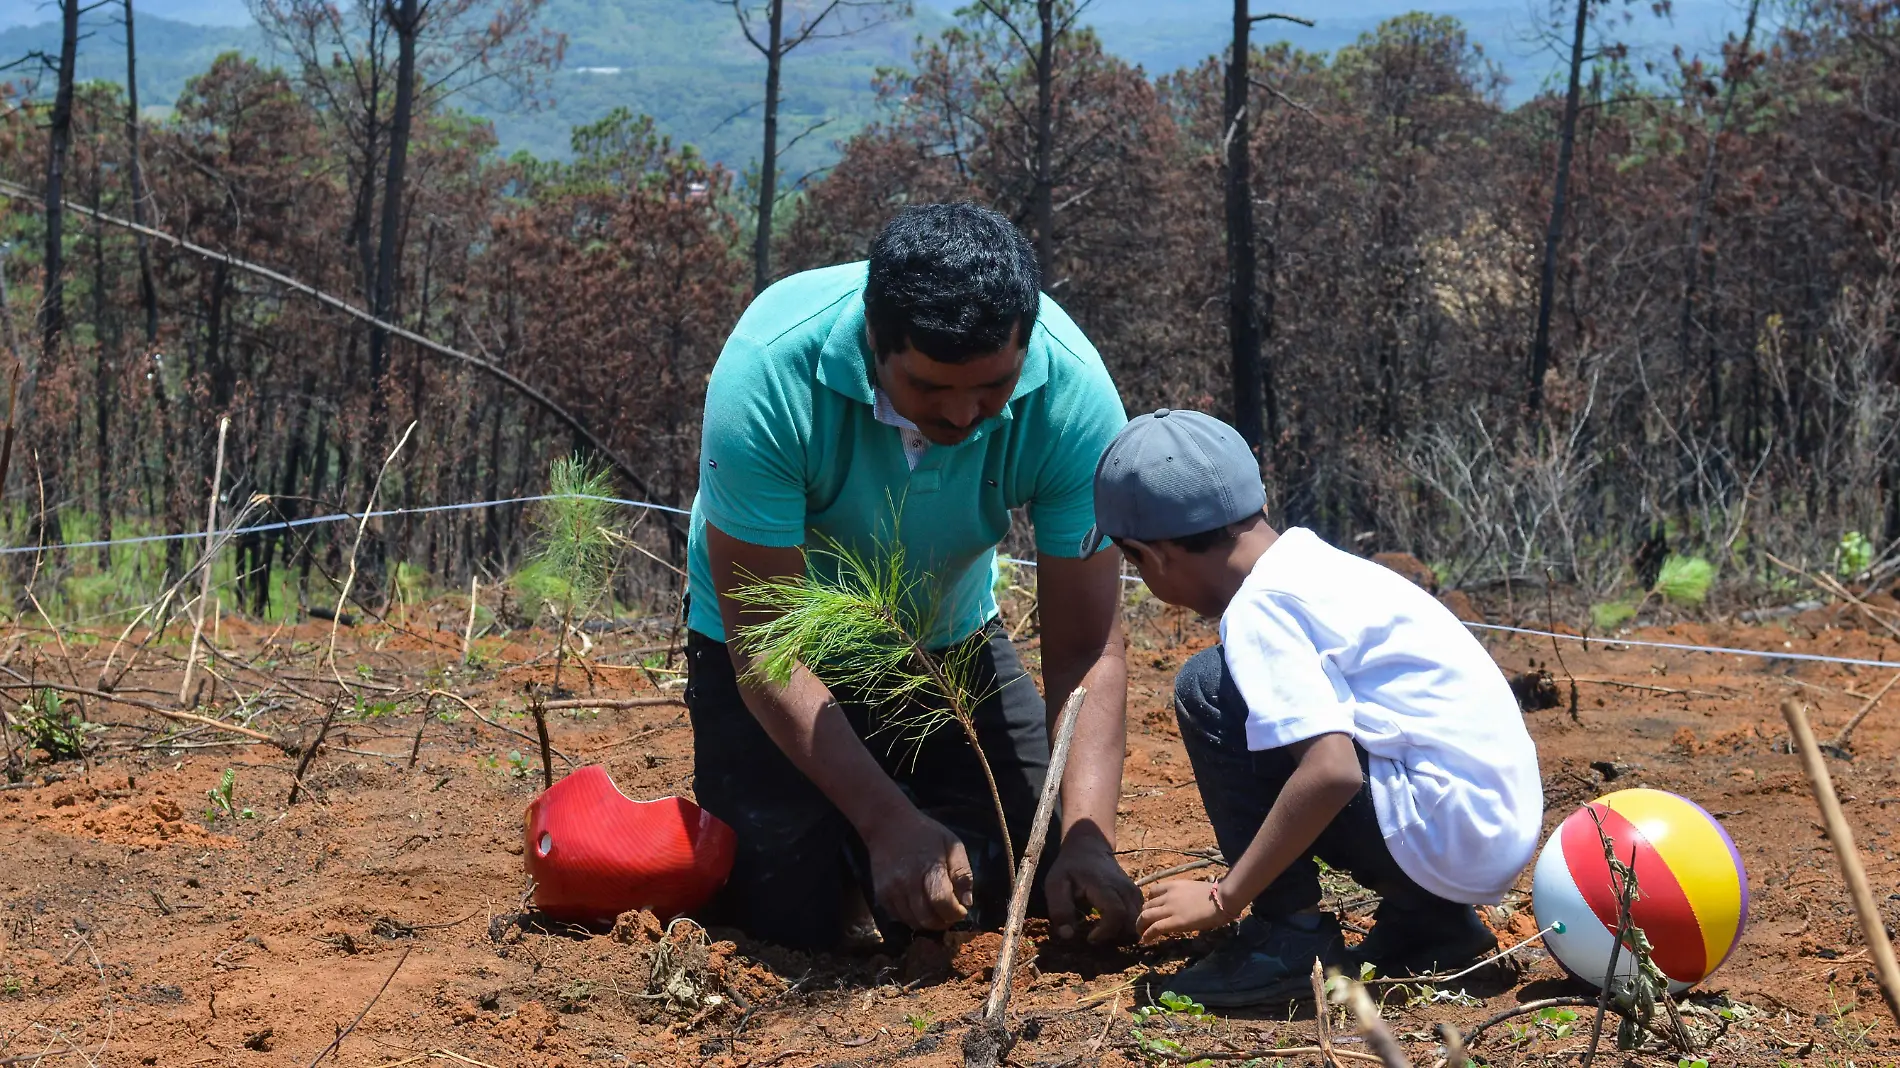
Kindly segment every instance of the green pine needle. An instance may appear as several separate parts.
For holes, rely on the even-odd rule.
[[[586,613],[605,595],[611,578],[616,548],[624,538],[610,525],[617,507],[605,499],[614,488],[607,471],[576,455],[554,460],[550,475],[550,500],[542,502],[535,519],[539,542],[535,562],[549,578],[570,615]]]
[[[1714,569],[1709,561],[1700,557],[1685,557],[1672,555],[1665,560],[1653,589],[1666,600],[1677,605],[1695,605],[1705,600],[1713,581]]]

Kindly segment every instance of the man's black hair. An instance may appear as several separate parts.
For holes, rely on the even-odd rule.
[[[1040,271],[1032,244],[1005,215],[971,204],[933,204],[908,207],[887,223],[872,244],[864,302],[879,359],[910,347],[939,362],[958,363],[1004,349],[1014,336],[1025,346],[1039,310]]]

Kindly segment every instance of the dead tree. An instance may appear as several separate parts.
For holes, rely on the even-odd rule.
[[[134,221],[142,226],[147,225],[147,193],[145,188],[141,152],[141,135],[133,0],[124,0],[124,24],[126,39],[126,88],[128,96],[126,123],[129,162],[128,169]],[[152,266],[149,240],[145,234],[139,233],[135,235],[140,277],[140,292],[145,318],[145,337],[148,345],[156,341],[158,326],[158,309],[156,287]]]
[[[766,76],[763,101],[763,143],[761,152],[754,252],[754,293],[762,292],[772,279],[771,256],[774,214],[778,198],[778,159],[798,142],[830,121],[825,119],[807,128],[781,147],[777,137],[783,61],[791,52],[811,40],[846,36],[864,31],[891,18],[907,16],[911,10],[908,0],[829,0],[810,15],[798,15],[798,24],[788,34],[785,24],[785,0],[764,0],[763,10],[748,7],[746,0],[723,0],[731,6],[748,43],[766,59]],[[763,41],[754,24],[755,19],[763,22]]]
[[[1746,79],[1752,64],[1751,49],[1761,0],[1752,0],[1738,50],[1731,55],[1724,74],[1725,85],[1723,101],[1708,133],[1706,156],[1693,212],[1685,255],[1684,284],[1678,331],[1678,357],[1686,367],[1690,361],[1691,337],[1698,284],[1705,258],[1701,249],[1718,174],[1719,143],[1728,123],[1739,88]],[[1707,384],[1711,416],[1720,417],[1718,361],[1712,355],[1709,363]],[[1712,257],[1707,265],[1713,272]]]
[[[1566,97],[1559,135],[1559,152],[1550,213],[1546,230],[1540,274],[1536,324],[1529,362],[1528,410],[1534,415],[1540,412],[1543,401],[1543,384],[1550,358],[1550,324],[1553,308],[1558,251],[1562,239],[1568,202],[1568,188],[1581,100],[1581,73],[1585,60],[1585,40],[1589,23],[1590,0],[1575,0],[1576,6],[1573,34],[1571,40]]]
[[[1234,0],[1233,37],[1226,73],[1224,101],[1225,206],[1231,384],[1235,428],[1255,451],[1277,434],[1277,399],[1273,389],[1270,369],[1263,358],[1262,329],[1256,281],[1256,246],[1251,179],[1251,141],[1248,109],[1252,82],[1249,72],[1251,26],[1256,22],[1279,19],[1311,25],[1308,21],[1278,14],[1250,15],[1247,0]]]

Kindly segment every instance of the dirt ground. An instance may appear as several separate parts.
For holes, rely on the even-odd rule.
[[[548,634],[476,643],[485,667],[460,669],[460,608],[446,601],[393,626],[343,628],[336,661],[353,694],[303,776],[304,798],[287,804],[298,762],[280,747],[126,704],[85,698],[90,756],[30,762],[24,781],[0,788],[0,1065],[311,1065],[347,1029],[332,1057],[340,1065],[786,1065],[959,1064],[968,1021],[983,999],[998,937],[920,944],[897,960],[875,955],[809,958],[635,915],[599,935],[522,924],[522,813],[540,783],[523,688],[551,675]],[[1543,763],[1548,830],[1580,804],[1615,787],[1652,786],[1688,795],[1723,820],[1745,859],[1752,892],[1747,932],[1728,963],[1685,1002],[1685,1022],[1710,1065],[1870,1066],[1900,1064],[1900,1033],[1886,1020],[1857,924],[1777,706],[1785,697],[1805,701],[1824,740],[1889,679],[1882,670],[1592,643],[1562,649],[1581,696],[1575,721],[1564,706],[1526,714]],[[1017,975],[1011,1063],[1027,1066],[1187,1062],[1207,1053],[1234,1063],[1315,1042],[1311,1002],[1250,1013],[1136,1015],[1149,973],[1173,971],[1203,947],[1182,939],[1129,948],[1086,948],[1052,941],[1032,922],[1033,961]],[[1173,671],[1214,636],[1206,624],[1146,607],[1133,626],[1128,745],[1119,840],[1134,875],[1174,866],[1213,845],[1167,700]],[[341,689],[322,663],[328,623],[273,630],[225,619],[210,683],[198,696],[208,714],[302,746]],[[553,715],[553,745],[578,763],[600,762],[631,797],[690,794],[691,739],[679,704]],[[1900,687],[1829,764],[1890,926],[1900,914],[1894,832],[1900,824]],[[1387,1018],[1417,1065],[1440,1063],[1435,1022],[1463,1029],[1528,1000],[1586,993],[1534,945],[1521,976],[1482,975],[1449,988],[1381,986]],[[1682,622],[1624,636],[1900,661],[1900,641],[1833,606],[1758,625]],[[16,678],[96,689],[115,636],[20,630],[0,637],[9,708],[23,698]],[[595,634],[586,678],[568,667],[564,686],[600,699],[677,695],[675,669],[624,666],[666,655],[664,633]],[[1579,1007],[1517,1017],[1486,1030],[1472,1050],[1485,1065],[1576,1062],[1588,1043],[1592,1011]],[[166,709],[177,707],[184,641],[145,647],[114,693]],[[1548,641],[1493,634],[1484,639],[1508,674],[1546,665],[1568,687]],[[1491,921],[1512,942],[1533,934],[1528,872]],[[1675,1065],[1693,1060],[1653,1039],[1632,1053],[1612,1050],[1613,1020],[1598,1064]],[[1331,1008],[1342,1066],[1368,1063],[1362,1038]],[[1364,926],[1372,906],[1345,885],[1346,920]],[[228,809],[214,797],[229,773]]]

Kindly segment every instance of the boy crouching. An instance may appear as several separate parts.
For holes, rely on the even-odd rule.
[[[1132,420],[1103,454],[1095,478],[1097,524],[1083,552],[1113,540],[1159,599],[1220,620],[1221,645],[1192,657],[1175,681],[1175,710],[1206,811],[1230,871],[1219,881],[1176,880],[1151,886],[1139,924],[1143,938],[1209,930],[1240,919],[1234,939],[1168,981],[1173,991],[1215,1008],[1284,998],[1307,985],[1313,962],[1371,961],[1383,974],[1418,974],[1465,965],[1498,946],[1472,905],[1497,902],[1530,860],[1541,834],[1542,794],[1536,753],[1508,684],[1481,644],[1431,595],[1382,566],[1333,548],[1304,528],[1278,533],[1266,521],[1259,466],[1236,430],[1204,414],[1164,409]],[[1371,933],[1348,955],[1336,916],[1320,912],[1319,860],[1382,896]]]

